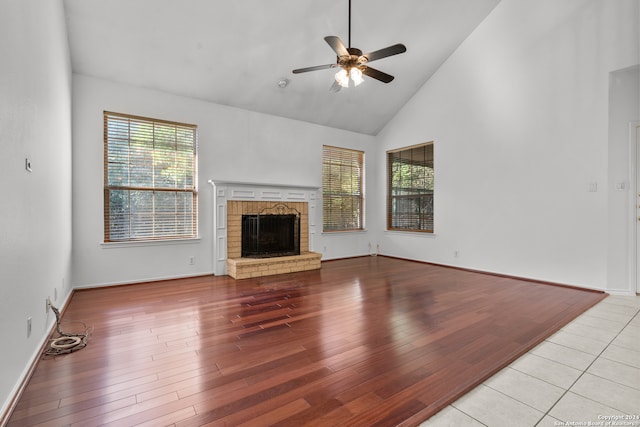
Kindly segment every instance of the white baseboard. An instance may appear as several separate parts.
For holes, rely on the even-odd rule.
[[[185,275],[165,276],[131,280],[108,282],[97,283],[85,285],[72,285],[72,288],[77,290],[97,288],[102,287],[117,286],[150,282],[154,282],[159,281],[180,279],[203,276],[213,275],[213,272],[209,271],[204,271],[206,272],[201,272]]]

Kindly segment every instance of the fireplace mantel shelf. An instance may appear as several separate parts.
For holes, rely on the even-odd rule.
[[[207,181],[210,185],[217,186],[223,185],[228,186],[240,186],[259,187],[280,188],[303,189],[311,189],[316,190],[322,186],[320,185],[306,185],[286,184],[268,183],[246,182],[231,181],[221,180],[215,180],[211,179]]]

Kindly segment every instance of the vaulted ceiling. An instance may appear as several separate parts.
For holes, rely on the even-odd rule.
[[[388,85],[366,77],[364,84],[334,93],[329,91],[336,69],[330,69],[294,75],[292,69],[336,62],[335,53],[323,39],[326,35],[336,35],[348,44],[348,0],[108,0],[64,0],[73,72],[195,98],[230,106],[372,135],[376,135],[491,11],[500,0],[352,0],[351,45],[367,52],[402,42],[408,48],[406,53],[378,60],[370,66],[395,76]],[[289,84],[282,89],[277,83],[284,78]]]

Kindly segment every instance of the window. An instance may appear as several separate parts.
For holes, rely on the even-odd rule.
[[[387,226],[388,230],[396,230],[422,232],[434,232],[434,214],[433,210],[434,188],[434,161],[433,142],[423,144],[387,152],[388,168],[388,187]]]
[[[104,112],[104,242],[195,238],[197,234],[197,126],[108,112]]]
[[[363,208],[364,204],[363,185],[363,166],[364,152],[360,151],[328,146],[323,146],[323,232],[363,230]]]

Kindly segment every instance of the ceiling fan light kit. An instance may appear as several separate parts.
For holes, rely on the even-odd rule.
[[[349,85],[349,79],[350,77],[356,87],[364,81],[362,72],[358,67],[353,67],[348,71],[344,68],[335,74],[335,79],[338,84],[342,87],[347,88]]]
[[[372,61],[406,52],[406,47],[402,44],[397,44],[378,50],[364,54],[360,49],[351,47],[351,0],[349,0],[349,44],[347,48],[338,36],[328,36],[323,39],[327,42],[337,55],[336,63],[302,68],[293,70],[292,73],[297,74],[306,72],[339,67],[342,69],[334,75],[335,81],[330,91],[339,91],[341,87],[348,88],[350,78],[356,87],[364,81],[363,75],[366,75],[384,83],[390,83],[395,77],[370,67],[366,64]]]

